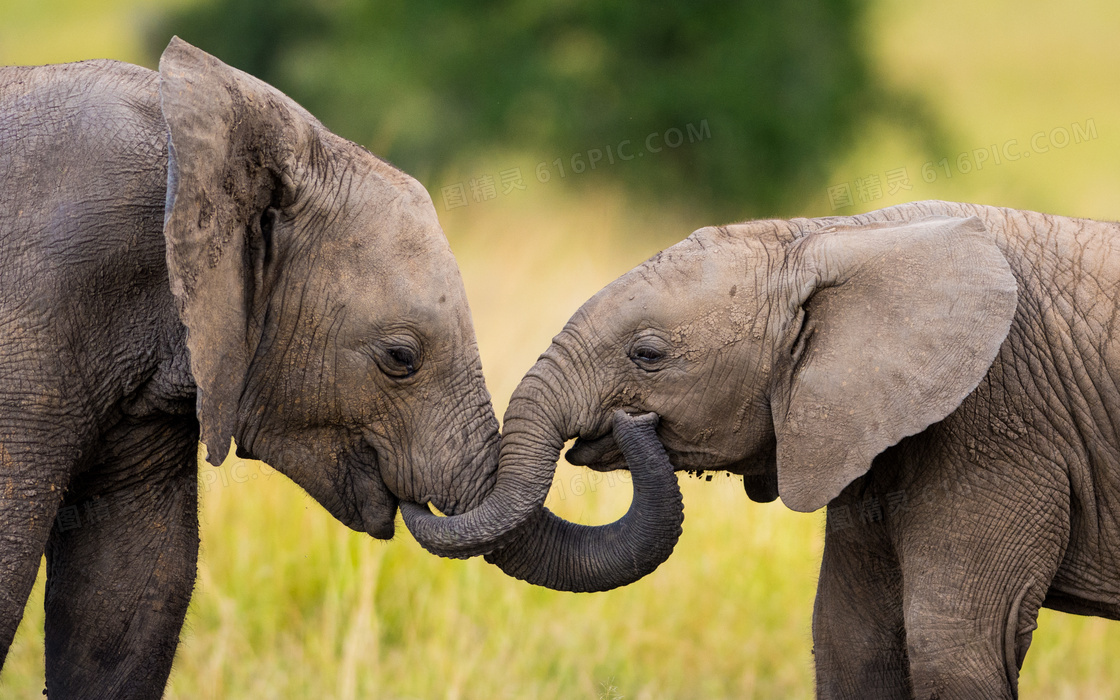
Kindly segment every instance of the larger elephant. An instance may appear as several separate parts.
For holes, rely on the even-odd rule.
[[[701,229],[605,287],[574,314],[524,382],[548,375],[555,391],[536,393],[542,403],[524,414],[561,418],[536,422],[539,433],[577,439],[567,460],[602,470],[621,466],[608,426],[613,411],[654,412],[660,416],[659,436],[677,470],[726,470],[743,475],[747,494],[756,501],[782,500],[793,510],[809,512],[827,505],[827,529],[813,622],[817,691],[821,698],[1011,698],[1017,695],[1017,680],[1041,607],[1120,619],[1120,329],[1115,289],[1120,280],[1120,225],[968,204],[923,201],[852,217],[753,222]]]
[[[294,480],[344,524],[379,538],[392,537],[398,503],[432,504],[448,515],[432,529],[437,534],[466,519],[473,529],[457,543],[495,552],[530,518],[539,517],[548,483],[525,482],[523,469],[498,470],[499,432],[485,385],[461,277],[426,191],[416,181],[364,149],[331,133],[296,103],[266,84],[177,39],[165,50],[158,73],[111,61],[0,69],[0,661],[7,654],[44,551],[47,557],[46,678],[50,697],[159,697],[166,682],[195,579],[198,546],[196,449],[201,434],[212,463],[221,463],[234,439],[240,455],[263,459]],[[660,451],[649,427],[622,417],[620,437],[641,441],[643,453]],[[620,585],[645,572],[626,561],[621,574],[591,585]]]

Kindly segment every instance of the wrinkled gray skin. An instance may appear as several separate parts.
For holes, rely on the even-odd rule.
[[[405,507],[418,540],[434,552],[457,556],[484,554],[515,563],[516,576],[564,590],[601,590],[633,582],[668,557],[680,531],[681,505],[673,471],[654,431],[656,416],[613,418],[619,444],[634,461],[635,499],[629,515],[611,525],[588,529],[560,521],[542,508],[555,464],[525,463],[514,442],[500,454],[498,428],[485,387],[461,278],[426,191],[410,177],[334,134],[280,92],[175,38],[162,57],[159,73],[111,61],[0,70],[0,663],[8,651],[43,552],[47,555],[46,672],[50,697],[159,698],[168,675],[194,581],[198,545],[196,449],[200,436],[214,465],[222,462],[234,438],[240,455],[265,460],[302,486],[342,523],[378,538],[391,538],[398,504]],[[429,502],[451,517],[436,518],[427,508]]]
[[[813,620],[817,691],[821,698],[1012,698],[1040,606],[1120,620],[1120,345],[1115,288],[1120,276],[1120,225],[972,205],[922,201],[853,217],[754,222],[701,230],[607,286],[574,315],[540,363],[566,391],[539,396],[569,417],[581,435],[567,459],[605,471],[621,465],[605,423],[613,410],[651,411],[661,416],[658,433],[677,469],[729,471],[743,475],[748,496],[764,502],[780,496],[791,509],[808,512],[828,505],[826,542]]]
[[[163,56],[160,73],[109,61],[0,71],[0,661],[10,645],[43,553],[47,553],[46,668],[49,697],[158,697],[163,691],[194,582],[198,543],[196,452],[200,430],[212,463],[221,463],[235,437],[240,454],[265,460],[297,482],[344,524],[379,538],[392,537],[398,499],[430,501],[449,513],[474,507],[492,485],[500,438],[483,377],[460,275],[426,191],[411,178],[332,133],[281,93],[176,39]]]

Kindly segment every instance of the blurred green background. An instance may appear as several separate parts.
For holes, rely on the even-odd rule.
[[[337,132],[396,162],[427,185],[464,273],[489,384],[499,416],[515,383],[573,311],[604,284],[697,227],[751,217],[848,214],[917,199],[965,200],[1095,218],[1120,219],[1120,8],[1114,2],[825,0],[755,3],[488,2],[471,4],[300,0],[101,0],[0,0],[0,64],[30,64],[110,57],[150,66],[173,33],[286,90]],[[812,697],[811,608],[822,542],[822,517],[748,502],[737,478],[683,479],[687,519],[676,554],[654,574],[626,589],[595,595],[556,594],[511,580],[482,561],[443,561],[423,553],[405,532],[389,544],[347,531],[291,483],[262,464],[232,459],[220,468],[201,466],[202,549],[198,583],[167,694],[171,698],[791,698]],[[1120,624],[1044,611],[1022,675],[1022,696],[1038,698],[1120,698]],[[619,516],[629,503],[629,482],[561,464],[550,500],[553,509],[585,523]],[[40,580],[0,679],[0,698],[36,697],[42,689],[42,584]]]

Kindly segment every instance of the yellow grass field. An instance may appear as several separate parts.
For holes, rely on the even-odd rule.
[[[559,594],[514,581],[481,560],[443,561],[423,552],[401,525],[393,542],[380,542],[345,529],[286,478],[260,463],[230,459],[220,468],[200,467],[202,545],[197,585],[167,693],[167,698],[603,699],[810,698],[813,694],[811,611],[823,539],[823,516],[792,513],[778,502],[762,506],[746,499],[740,479],[720,474],[707,481],[681,475],[686,511],[683,536],[673,556],[652,575],[630,587],[602,594]],[[1088,0],[1063,6],[1035,1],[917,3],[877,0],[866,33],[880,69],[891,81],[925,96],[952,135],[954,147],[931,160],[886,124],[869,124],[847,157],[834,165],[833,185],[851,184],[855,202],[835,213],[854,213],[913,199],[958,199],[1098,218],[1120,218],[1120,9],[1108,0]],[[655,203],[634,201],[610,184],[609,172],[590,175],[577,189],[531,181],[526,191],[447,211],[437,195],[441,182],[428,183],[466,281],[487,378],[499,417],[514,386],[576,307],[610,280],[709,221],[702,211],[667,210]],[[137,26],[152,4],[112,0],[95,12],[76,0],[0,0],[0,63],[37,63],[105,56],[138,61]],[[1043,611],[1019,689],[1023,698],[1120,698],[1120,623]],[[600,524],[621,515],[630,499],[629,481],[561,464],[548,504],[564,516]],[[0,678],[0,699],[38,697],[43,686],[43,572]],[[855,181],[906,167],[911,188],[859,201]],[[805,193],[804,208],[788,215],[833,214],[827,191]],[[464,176],[523,164],[518,154],[494,154],[492,162],[472,164]],[[1003,154],[1032,154],[994,163],[992,147]],[[699,147],[718,147],[719,132]]]

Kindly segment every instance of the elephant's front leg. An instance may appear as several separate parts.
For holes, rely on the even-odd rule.
[[[60,509],[47,549],[46,634],[46,679],[48,696],[54,698],[160,698],[166,684],[194,583],[198,547],[196,425],[181,421],[123,426],[109,437],[102,463],[75,481]]]
[[[2,667],[22,617],[28,597],[33,587],[58,506],[58,496],[65,488],[77,449],[64,444],[64,440],[47,430],[30,430],[20,433],[5,428],[11,423],[0,413],[0,667]]]
[[[1038,469],[1023,479],[1024,470],[1000,464],[987,469],[975,464],[966,468],[966,473],[978,475],[969,483],[961,478],[952,489],[909,510],[901,539],[906,541],[902,552],[907,645],[914,698],[970,698],[1011,699],[1018,696],[1018,674],[1030,644],[1039,609],[1064,554],[1069,532],[1069,493],[1059,474]]]
[[[862,503],[845,492],[828,507],[826,541],[813,617],[813,634],[818,698],[893,699],[910,697],[905,638],[903,632],[902,579],[882,515],[883,504]]]

